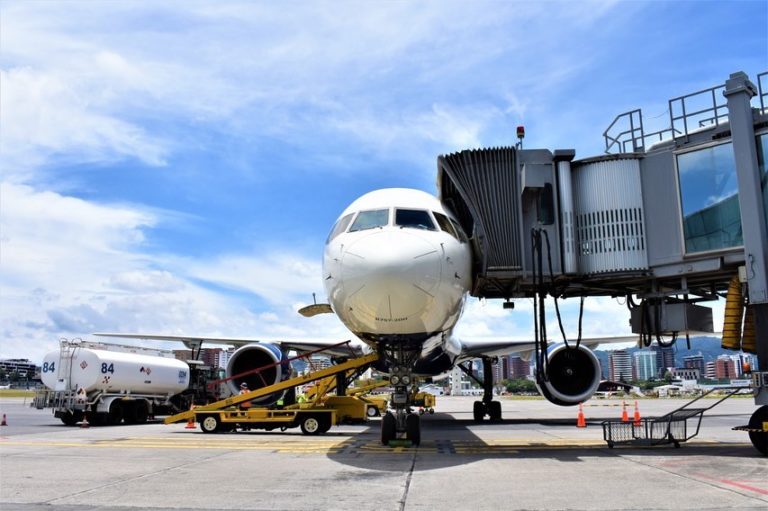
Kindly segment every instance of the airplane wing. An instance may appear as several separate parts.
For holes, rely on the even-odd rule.
[[[485,356],[502,356],[520,352],[522,358],[526,359],[535,348],[534,340],[528,339],[508,339],[488,338],[486,339],[462,340],[459,341],[462,347],[460,357],[463,360]],[[624,343],[637,342],[639,336],[635,335],[621,336],[602,337],[582,338],[581,345],[592,349],[601,344]],[[575,345],[575,341],[568,341],[571,346]]]
[[[204,343],[211,344],[226,345],[238,347],[249,344],[260,343],[278,344],[287,349],[302,352],[316,351],[325,348],[324,353],[333,356],[359,356],[363,354],[361,346],[351,343],[343,344],[337,341],[313,340],[303,340],[293,341],[236,337],[198,336],[153,334],[121,333],[108,333],[101,332],[92,334],[96,336],[162,341],[174,341],[183,343],[189,349],[196,349]]]

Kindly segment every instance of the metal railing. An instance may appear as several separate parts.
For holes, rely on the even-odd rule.
[[[766,110],[768,107],[768,90],[768,71],[766,71],[757,75],[758,89],[758,94],[760,105],[760,111],[762,115],[768,113]]]
[[[689,135],[692,131],[713,126],[717,126],[724,123],[723,119],[727,120],[728,114],[727,105],[724,95],[725,85],[720,85],[668,100],[669,101],[670,126],[673,131],[672,136],[676,138]],[[691,111],[691,103],[702,100],[708,104],[704,107]]]

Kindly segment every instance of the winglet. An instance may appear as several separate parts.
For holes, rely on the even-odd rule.
[[[302,315],[306,317],[312,317],[316,315],[328,313],[333,313],[333,312],[329,304],[322,303],[324,304],[315,304],[306,306],[297,311]]]

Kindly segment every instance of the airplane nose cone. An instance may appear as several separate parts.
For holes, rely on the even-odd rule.
[[[405,321],[408,317],[421,313],[433,300],[440,280],[441,266],[440,247],[434,245],[419,235],[405,230],[375,232],[356,241],[346,248],[342,260],[342,278],[348,306],[379,321]]]

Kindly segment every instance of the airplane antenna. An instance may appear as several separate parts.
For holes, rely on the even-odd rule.
[[[316,299],[316,293],[313,292],[312,294],[313,298],[313,303],[316,305],[317,304]]]

